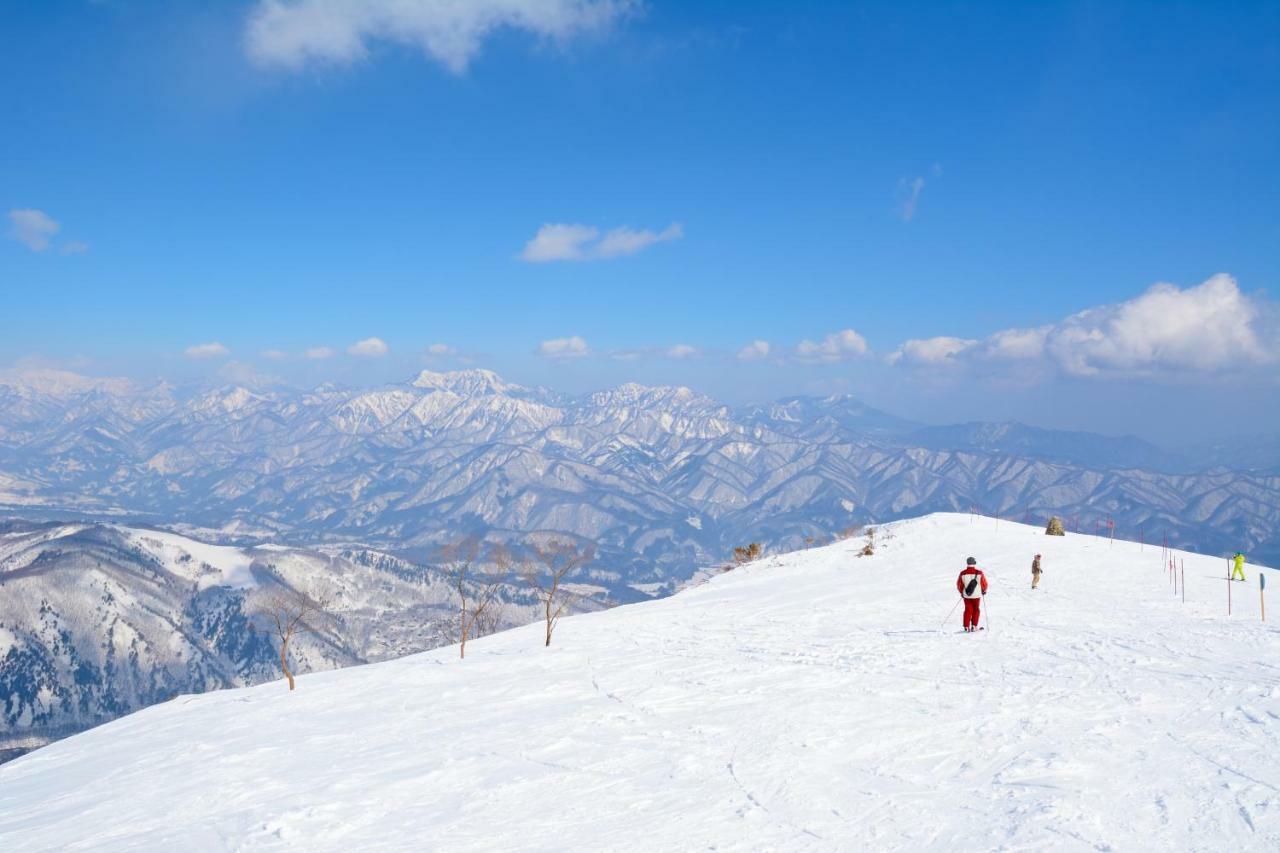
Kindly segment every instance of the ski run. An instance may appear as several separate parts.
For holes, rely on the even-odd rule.
[[[537,624],[471,642],[464,661],[453,647],[373,665],[302,676],[293,694],[281,682],[176,699],[61,741],[0,767],[0,850],[443,850],[789,850],[1280,850],[1280,624],[1261,621],[1257,565],[1229,592],[1224,558],[1175,553],[1185,564],[1185,602],[1170,584],[1161,547],[1072,534],[1048,538],[1040,527],[941,513],[880,528],[873,557],[857,557],[862,538],[760,560],[661,600],[565,619],[546,649]],[[955,580],[971,555],[990,581],[979,633],[962,634]],[[1043,554],[1041,588],[1031,590],[1030,562]],[[1280,580],[1275,581],[1274,618],[1280,621]]]

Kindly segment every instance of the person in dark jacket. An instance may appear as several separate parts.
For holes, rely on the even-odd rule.
[[[957,579],[956,586],[964,601],[964,628],[965,632],[977,631],[980,617],[980,608],[981,600],[988,588],[988,583],[984,573],[977,566],[975,558],[969,557],[966,562],[966,566]]]

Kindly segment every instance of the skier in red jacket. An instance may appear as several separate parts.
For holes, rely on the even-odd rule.
[[[988,583],[984,573],[977,567],[975,558],[969,557],[966,562],[966,566],[957,579],[956,586],[964,601],[964,631],[971,632],[978,630],[981,600],[988,588]]]

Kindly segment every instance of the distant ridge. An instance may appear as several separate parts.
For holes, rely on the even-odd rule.
[[[234,522],[243,535],[304,543],[352,539],[383,547],[426,548],[466,531],[504,540],[550,530],[595,543],[608,567],[635,582],[661,583],[716,561],[747,540],[792,548],[852,525],[941,510],[979,510],[1020,519],[1058,514],[1085,526],[1111,520],[1130,536],[1162,537],[1209,552],[1243,549],[1266,559],[1280,554],[1280,467],[1267,467],[1267,442],[1203,448],[1197,456],[1168,452],[1135,438],[1043,429],[1011,422],[926,426],[879,411],[849,396],[791,397],[763,405],[732,407],[687,388],[629,384],[575,396],[510,383],[489,370],[423,371],[405,382],[368,390],[325,385],[306,391],[259,383],[176,386],[84,378],[61,371],[9,371],[0,376],[0,507],[28,515],[69,511],[79,518],[141,517],[160,524],[186,523],[219,530]]]

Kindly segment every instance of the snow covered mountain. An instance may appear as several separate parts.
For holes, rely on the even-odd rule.
[[[290,649],[295,668],[304,672],[396,657],[454,642],[454,593],[438,570],[368,549],[338,546],[317,551],[277,547],[241,548],[208,544],[169,532],[104,524],[0,521],[0,759],[176,695],[256,683],[279,676],[277,647],[254,612],[256,601],[273,592],[291,590],[332,602],[321,632],[300,635]],[[523,590],[506,591],[502,625],[523,624],[534,616]]]
[[[872,557],[856,557],[861,539],[761,560],[665,599],[565,619],[548,649],[534,625],[478,640],[463,661],[446,649],[382,663],[303,676],[292,694],[279,682],[168,701],[0,766],[0,850],[416,850],[425,844],[451,850],[1275,850],[1280,843],[1280,629],[1260,619],[1256,567],[1234,588],[1231,616],[1222,559],[1179,552],[1179,594],[1174,595],[1160,548],[1082,535],[1047,538],[1038,527],[945,514],[883,526]],[[983,633],[960,635],[954,608],[956,571],[972,553],[991,578]],[[1045,556],[1042,588],[1030,590],[1028,564],[1037,551]]]
[[[486,370],[424,372],[407,383],[368,391],[324,385],[310,391],[244,386],[183,388],[87,378],[51,370],[0,374],[0,505],[22,513],[74,512],[76,517],[134,518],[165,526],[184,523],[234,532],[243,541],[360,541],[384,548],[428,547],[467,531],[512,540],[536,531],[556,531],[595,543],[607,568],[639,584],[678,580],[749,540],[790,548],[858,523],[973,507],[1019,519],[1058,513],[1087,529],[1110,517],[1129,538],[1162,536],[1206,552],[1243,548],[1263,558],[1280,558],[1280,468],[1197,470],[1143,442],[995,423],[928,429],[869,408],[847,397],[791,398],[766,406],[730,407],[685,388],[625,386],[576,397],[515,385]]]

